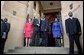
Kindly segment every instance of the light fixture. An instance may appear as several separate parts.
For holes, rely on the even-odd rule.
[[[50,2],[51,7],[53,4],[53,2]]]

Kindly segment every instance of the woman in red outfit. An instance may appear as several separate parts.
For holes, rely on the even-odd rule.
[[[29,46],[31,39],[33,31],[33,26],[32,19],[28,18],[30,19],[27,19],[24,30],[24,34],[26,39],[26,46]]]

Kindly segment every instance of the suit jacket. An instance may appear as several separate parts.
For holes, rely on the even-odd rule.
[[[46,20],[41,20],[41,31],[43,31],[47,31],[48,27],[48,20],[44,19]],[[47,30],[45,30],[45,29],[46,29]]]
[[[39,26],[37,24],[41,25],[40,24],[38,20],[39,19],[34,19],[33,22],[34,27],[34,31],[39,31]]]
[[[6,24],[6,31],[4,32],[9,32],[10,30],[10,23],[6,22],[8,23],[4,23]]]
[[[77,33],[81,32],[81,28],[79,20],[76,18],[74,18],[72,19],[69,18],[65,20],[66,32],[72,35],[73,34],[79,34]]]
[[[1,36],[2,36],[4,31],[6,30],[5,27],[6,26],[4,21],[1,21]]]
[[[5,39],[7,39],[9,30],[10,30],[10,23],[6,23],[3,21],[2,20],[1,27],[1,36],[5,35],[3,33],[3,32],[7,32],[6,33]]]

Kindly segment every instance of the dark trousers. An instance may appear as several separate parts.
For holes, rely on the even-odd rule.
[[[26,44],[26,40],[25,42],[26,38],[24,36],[24,47]]]
[[[4,52],[4,50],[6,39],[3,39],[2,37],[0,45],[0,51],[2,55]]]
[[[78,49],[78,53],[81,54],[82,54],[82,51],[79,39],[79,35],[75,34],[76,35],[69,35],[69,37],[70,49],[69,51],[71,51],[68,53],[73,54],[74,52],[74,41],[76,44]]]
[[[46,31],[41,31],[41,37],[42,39],[41,46],[47,46],[48,40],[47,34],[48,35]]]
[[[30,46],[39,46],[40,44],[39,42],[40,38],[40,32],[38,31],[34,31],[32,37],[32,42],[31,40]]]
[[[0,43],[1,41],[0,46],[0,51],[2,55],[4,52],[5,43],[7,39],[8,33],[7,31],[6,33],[6,38],[5,39],[3,38],[0,39]]]

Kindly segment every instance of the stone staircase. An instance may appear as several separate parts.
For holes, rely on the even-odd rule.
[[[69,54],[69,48],[59,47],[17,47],[14,49],[9,49],[9,50],[4,53],[6,54]],[[76,51],[76,53],[77,53],[77,52]]]

